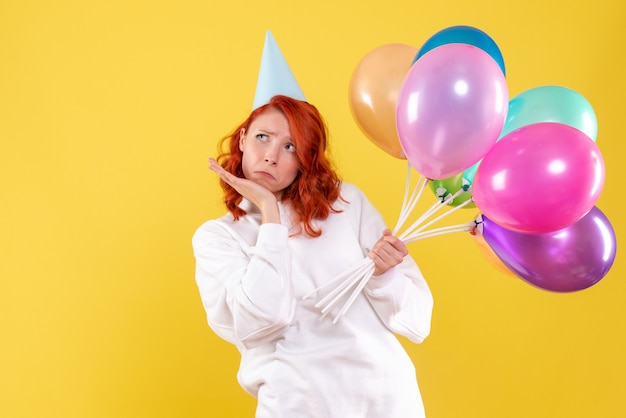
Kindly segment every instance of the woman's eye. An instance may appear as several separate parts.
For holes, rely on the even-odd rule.
[[[295,146],[292,144],[289,144],[285,145],[285,147],[288,151],[293,152],[295,152]]]
[[[263,134],[257,134],[256,137],[258,139],[262,141],[263,141],[267,140],[268,136],[269,135]]]

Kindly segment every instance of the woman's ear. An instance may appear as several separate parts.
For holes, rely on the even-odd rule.
[[[244,145],[245,139],[245,132],[246,132],[245,128],[241,128],[240,133],[239,131],[240,136],[239,141],[239,150],[243,152]]]

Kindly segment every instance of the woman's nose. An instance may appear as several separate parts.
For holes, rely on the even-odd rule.
[[[267,151],[264,159],[266,163],[268,163],[272,165],[276,165],[278,157],[277,156],[277,150],[273,148],[275,147],[270,147]]]

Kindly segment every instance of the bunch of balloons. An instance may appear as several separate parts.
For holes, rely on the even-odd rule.
[[[476,226],[471,231],[483,254],[494,266],[539,288],[557,292],[570,292],[584,289],[596,283],[606,275],[614,262],[616,251],[615,233],[609,221],[596,205],[604,185],[605,173],[604,160],[596,143],[597,123],[594,110],[582,95],[566,87],[551,85],[534,87],[509,99],[504,61],[498,46],[485,32],[471,26],[453,26],[435,33],[419,49],[402,43],[379,46],[364,57],[353,72],[349,88],[349,102],[354,120],[368,139],[391,156],[406,160],[410,166],[427,179],[432,190],[440,197],[458,191],[448,204],[453,206],[465,203],[464,208],[478,208],[479,214],[473,221]]]

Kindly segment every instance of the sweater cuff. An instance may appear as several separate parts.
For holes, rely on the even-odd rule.
[[[390,293],[392,293],[394,288],[398,287],[399,284],[403,283],[403,281],[399,275],[402,276],[399,272],[397,267],[393,267],[386,272],[380,275],[376,276],[372,276],[365,287],[368,293],[373,296],[378,296]]]
[[[288,234],[288,228],[283,225],[275,223],[266,223],[260,225],[256,245],[261,246],[273,248],[279,247],[281,248],[287,246]]]

